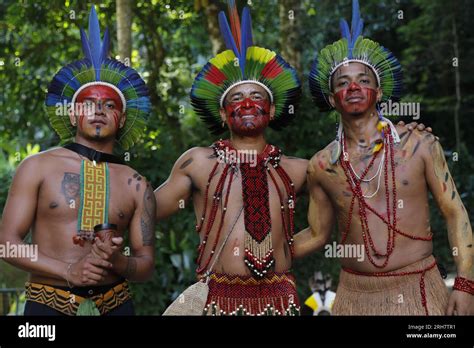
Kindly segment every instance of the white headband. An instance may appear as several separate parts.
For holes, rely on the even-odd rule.
[[[265,91],[269,94],[271,103],[273,104],[273,95],[269,88],[264,84],[259,81],[253,80],[244,80],[235,83],[231,85],[225,90],[220,99],[220,106],[222,109],[223,105],[224,99],[231,89],[239,85],[241,85],[247,83],[253,83],[258,85],[265,89]]]
[[[83,85],[74,93],[71,103],[74,104],[77,97],[81,91],[88,87],[93,86],[100,85],[109,87],[113,89],[119,96],[122,102],[122,112],[124,113],[126,109],[126,101],[125,97],[121,91],[114,85],[106,82],[96,81],[94,82],[90,82]]]
[[[345,59],[334,67],[331,71],[329,75],[329,89],[331,92],[332,88],[331,84],[332,78],[332,76],[334,73],[340,66],[345,65],[352,62],[356,62],[361,63],[369,67],[373,72],[377,80],[377,87],[381,87],[379,75],[374,66],[363,60],[359,59]]]

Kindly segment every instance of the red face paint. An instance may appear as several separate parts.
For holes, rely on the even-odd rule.
[[[228,118],[231,130],[235,133],[241,136],[255,136],[262,133],[268,125],[270,121],[270,109],[271,103],[267,100],[260,100],[256,101],[246,97],[244,100],[240,102],[230,103],[225,106],[226,113]]]
[[[377,92],[375,89],[367,87],[362,87],[358,84],[356,82],[352,82],[348,87],[337,91],[334,95],[336,107],[340,111],[345,114],[363,114],[368,110],[375,104],[377,96]]]
[[[107,86],[101,85],[93,85],[82,90],[78,95],[76,99],[76,103],[82,103],[86,100],[91,100],[95,101],[95,115],[86,115],[85,116],[83,112],[79,117],[79,127],[84,128],[84,121],[87,117],[88,119],[93,118],[97,115],[104,114],[108,119],[109,115],[113,120],[115,129],[119,129],[119,118],[123,108],[122,100],[121,99],[115,90]],[[107,109],[106,104],[108,100],[112,100],[115,104],[115,109]]]

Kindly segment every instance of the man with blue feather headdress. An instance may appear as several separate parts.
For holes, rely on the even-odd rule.
[[[154,266],[154,226],[155,200],[151,185],[119,157],[112,154],[117,145],[128,150],[143,133],[150,108],[147,86],[135,70],[108,56],[109,40],[108,30],[102,39],[97,15],[93,6],[90,12],[88,35],[81,29],[82,46],[85,57],[60,69],[49,85],[45,104],[50,122],[64,145],[27,158],[19,166],[12,183],[3,215],[0,233],[0,242],[21,246],[28,231],[32,230],[32,247],[37,247],[37,258],[9,257],[6,261],[30,273],[26,289],[25,315],[129,315],[135,313],[128,281],[144,281],[152,277]],[[129,252],[122,253],[124,238],[128,229]]]

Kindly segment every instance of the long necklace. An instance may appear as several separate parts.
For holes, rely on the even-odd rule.
[[[387,216],[387,229],[388,237],[385,252],[380,252],[375,246],[371,235],[366,212],[369,206],[365,200],[361,187],[361,183],[374,163],[380,151],[374,153],[368,166],[360,176],[360,180],[351,169],[349,160],[344,158],[342,153],[340,159],[341,165],[345,173],[353,195],[349,211],[349,216],[347,222],[345,231],[343,233],[343,243],[347,237],[350,227],[355,200],[357,197],[359,208],[359,215],[366,254],[369,261],[376,267],[383,268],[387,265],[395,244],[396,212],[396,199],[395,170],[393,148],[393,139],[390,133],[385,139],[383,147],[386,148],[387,155],[384,161],[384,174]],[[390,195],[388,183],[388,160],[389,156],[391,161],[392,181],[392,212],[390,212]],[[377,264],[370,253],[369,248],[373,251],[375,255],[385,258],[383,264]],[[345,138],[341,137],[342,147],[346,149]],[[380,213],[376,212],[377,216],[381,217]]]
[[[383,149],[384,149],[380,163],[376,172],[371,178],[367,179],[360,176],[357,173],[353,167],[351,162],[349,161],[351,160],[348,161],[350,169],[358,180],[362,182],[369,183],[374,179],[377,177],[377,186],[374,192],[371,194],[364,193],[363,196],[365,198],[371,198],[375,196],[378,192],[380,188],[380,185],[382,173],[382,169],[383,165],[386,155],[386,150],[385,152],[386,147],[384,145]],[[342,143],[343,153],[346,153],[346,148],[345,135],[343,131],[341,135],[342,139]],[[355,184],[351,177],[352,184],[355,185]]]
[[[294,184],[284,169],[280,166],[281,152],[276,146],[268,145],[258,157],[256,167],[251,167],[245,163],[240,163],[236,160],[226,160],[222,173],[219,178],[213,195],[211,196],[209,190],[220,162],[216,162],[210,173],[206,187],[204,198],[204,209],[200,220],[196,226],[196,230],[199,234],[204,228],[204,235],[198,249],[197,263],[200,265],[197,270],[198,274],[206,270],[214,254],[219,240],[227,209],[227,205],[234,174],[240,169],[242,176],[242,198],[244,202],[245,239],[244,244],[245,253],[244,262],[255,277],[262,278],[274,264],[273,249],[271,238],[272,223],[269,211],[268,190],[268,176],[276,188],[280,202],[280,211],[284,232],[292,257],[294,253],[293,240],[295,205],[296,197]],[[204,254],[217,213],[220,199],[225,195],[219,224],[214,242],[208,259],[203,261]],[[216,158],[225,158],[226,151],[235,151],[229,140],[221,140],[212,145],[215,152]],[[284,194],[277,183],[276,176],[281,180],[288,199],[285,201]],[[212,202],[209,214],[207,206],[210,198],[212,196]],[[286,206],[288,210],[288,217],[286,217]],[[224,195],[224,185],[227,189]]]

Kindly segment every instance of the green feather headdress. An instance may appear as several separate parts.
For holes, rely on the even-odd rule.
[[[230,28],[224,13],[219,14],[220,29],[228,49],[210,60],[196,77],[191,90],[191,102],[195,111],[207,124],[210,130],[215,134],[223,133],[219,111],[223,104],[223,100],[230,89],[242,83],[252,82],[262,86],[268,93],[272,102],[275,106],[275,118],[270,122],[270,126],[275,129],[279,129],[283,127],[294,118],[296,109],[301,92],[301,86],[295,70],[275,52],[253,45],[250,13],[247,7],[243,8],[241,24],[239,19],[235,1],[229,1],[230,18],[232,30]]]
[[[117,140],[124,149],[130,148],[142,134],[146,126],[146,121],[149,115],[151,106],[147,87],[144,81],[135,70],[114,59],[108,58],[109,38],[108,30],[106,30],[102,41],[101,38],[99,21],[93,5],[89,18],[89,38],[81,28],[82,49],[86,58],[74,62],[60,69],[49,85],[45,103],[47,113],[52,126],[63,142],[71,141],[75,135],[75,129],[71,124],[67,113],[62,106],[67,105],[74,105],[75,99],[81,90],[92,85],[105,85],[115,90],[122,100],[123,110],[126,114],[126,122],[117,135]]]
[[[395,101],[400,99],[402,90],[402,75],[400,63],[398,61],[390,51],[376,42],[362,36],[363,25],[363,21],[360,16],[358,0],[353,0],[352,7],[352,21],[350,31],[348,23],[341,18],[340,26],[342,35],[341,39],[323,48],[315,59],[313,63],[309,77],[309,86],[314,101],[321,111],[327,111],[333,108],[329,102],[329,96],[331,93],[331,78],[333,74],[341,65],[353,62],[363,63],[371,69],[376,77],[378,85],[382,90],[383,93],[382,102],[391,99]]]

